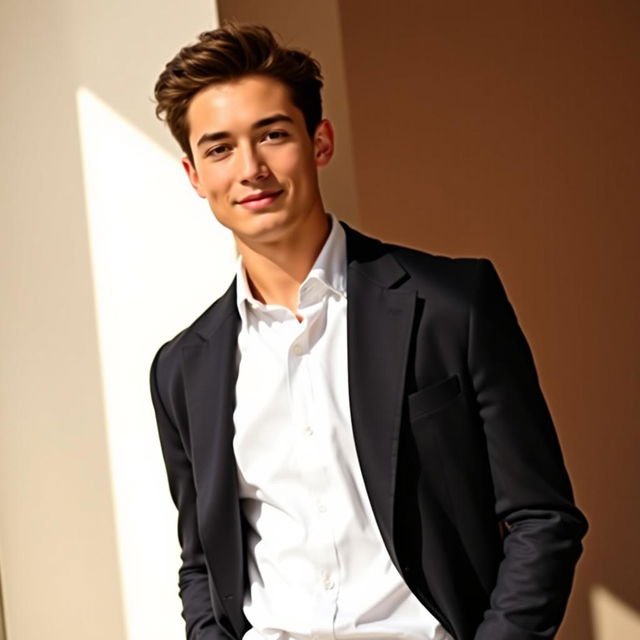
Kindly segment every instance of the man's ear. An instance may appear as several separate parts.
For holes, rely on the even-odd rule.
[[[334,130],[329,120],[323,119],[318,125],[315,131],[313,140],[314,144],[314,148],[315,162],[317,167],[323,167],[327,165],[333,156],[334,150]]]
[[[202,198],[206,198],[206,194],[202,190],[200,183],[198,174],[190,159],[185,155],[181,160],[183,168],[184,168],[191,183],[191,184],[198,195]]]

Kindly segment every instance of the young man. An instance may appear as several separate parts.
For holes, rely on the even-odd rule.
[[[587,522],[575,506],[554,428],[539,387],[530,351],[490,261],[479,259],[450,259],[386,244],[357,233],[324,212],[316,172],[332,159],[334,131],[321,114],[320,68],[307,54],[280,46],[266,28],[230,25],[205,34],[170,61],[156,84],[157,113],[165,118],[185,154],[183,165],[197,194],[207,199],[216,218],[234,234],[240,256],[236,277],[227,292],[188,328],[161,348],[152,366],[151,389],[172,496],[178,508],[182,564],[179,579],[188,639],[393,638],[440,640],[528,640],[553,638],[563,615]]]

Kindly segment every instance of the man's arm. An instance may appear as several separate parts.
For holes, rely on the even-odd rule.
[[[486,437],[495,494],[495,508],[498,519],[504,522],[508,531],[504,541],[504,558],[500,565],[496,584],[491,596],[490,607],[476,633],[475,640],[539,640],[553,638],[563,617],[573,578],[575,564],[582,551],[581,539],[587,530],[586,520],[574,504],[572,491],[553,424],[539,385],[532,355],[494,268],[487,259],[478,262],[477,298],[471,309],[469,325],[469,366]]]
[[[158,427],[162,452],[167,472],[171,496],[178,510],[178,536],[182,551],[181,556],[182,564],[179,571],[179,586],[183,607],[183,614],[186,624],[186,636],[188,640],[220,640],[228,638],[216,625],[211,603],[206,565],[198,531],[196,504],[196,496],[191,463],[185,451],[179,432],[171,419],[161,396],[161,387],[158,383],[158,365],[161,349],[156,356],[152,364],[150,378],[151,394]]]

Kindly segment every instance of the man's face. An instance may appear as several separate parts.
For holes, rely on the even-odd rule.
[[[193,165],[186,157],[183,162],[192,184],[200,196],[206,199],[219,222],[233,231],[237,240],[246,244],[279,242],[313,227],[319,216],[324,216],[317,180],[317,167],[327,164],[333,152],[333,133],[329,122],[323,121],[318,127],[312,140],[307,132],[303,114],[291,101],[287,87],[278,81],[265,76],[247,76],[236,81],[211,85],[195,95],[190,104],[187,114],[190,144],[194,159]]]

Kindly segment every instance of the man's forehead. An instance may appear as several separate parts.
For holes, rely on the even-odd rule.
[[[190,105],[190,111],[199,106],[207,106],[222,110],[232,107],[238,108],[245,107],[260,108],[261,104],[267,108],[270,103],[277,103],[284,107],[296,109],[291,99],[289,88],[277,79],[265,76],[257,76],[253,75],[227,81],[213,83],[201,89],[192,99]]]
[[[263,76],[246,76],[241,78],[212,84],[200,90],[191,100],[187,113],[187,118],[193,135],[196,129],[207,128],[225,129],[238,126],[249,127],[259,121],[283,114],[289,117],[292,122],[303,122],[304,117],[291,100],[289,88],[278,80]]]

